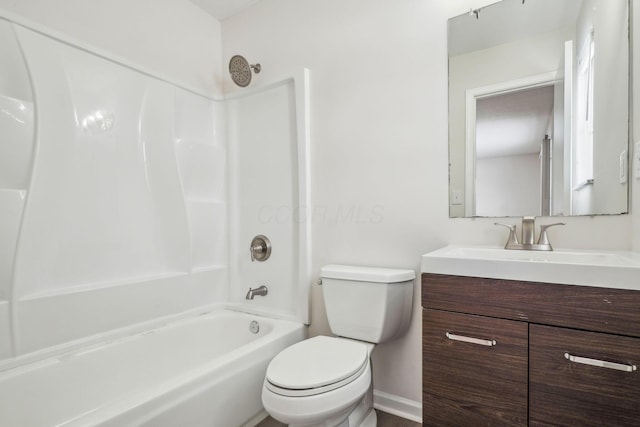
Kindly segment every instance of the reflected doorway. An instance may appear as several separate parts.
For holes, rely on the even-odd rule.
[[[549,84],[483,97],[476,99],[476,135],[475,152],[476,164],[475,189],[476,193],[475,216],[498,216],[502,215],[517,216],[527,214],[548,216],[552,210],[553,172],[554,109],[555,87]]]

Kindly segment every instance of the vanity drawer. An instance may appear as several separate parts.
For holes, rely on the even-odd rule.
[[[530,332],[530,426],[638,426],[640,421],[640,339],[628,337],[531,324]],[[606,366],[593,366],[601,364]]]
[[[474,314],[479,315],[573,328],[640,337],[640,291],[598,287],[542,283],[471,277],[454,276],[422,273],[422,307]]]
[[[423,309],[423,426],[527,426],[527,418],[528,324],[521,322],[434,310]]]

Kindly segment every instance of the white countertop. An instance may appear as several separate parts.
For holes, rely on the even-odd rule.
[[[421,262],[421,272],[427,273],[526,281],[602,287],[622,289],[640,290],[640,254],[635,252],[616,251],[567,250],[541,251],[519,250],[506,250],[502,247],[488,246],[471,246],[451,245],[423,255]]]

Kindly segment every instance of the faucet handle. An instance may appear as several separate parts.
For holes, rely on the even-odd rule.
[[[252,262],[257,261],[261,262],[265,261],[270,257],[272,248],[269,238],[263,235],[256,235],[252,240],[250,246],[250,257]]]
[[[519,244],[516,232],[516,225],[509,225],[496,222],[496,223],[493,224],[497,226],[502,226],[508,228],[509,230],[509,235],[508,240],[505,246],[505,248],[511,247],[511,246],[515,245],[519,245]]]
[[[552,223],[554,224],[541,225],[540,228],[540,233],[539,238],[537,244],[542,245],[547,245],[551,246],[548,237],[547,233],[547,229],[551,227],[560,225],[564,226],[566,224],[564,223]]]

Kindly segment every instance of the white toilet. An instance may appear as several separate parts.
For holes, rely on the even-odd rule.
[[[321,274],[324,297],[330,328],[337,337],[317,336],[292,345],[275,356],[268,366],[262,392],[262,402],[267,412],[274,418],[291,426],[310,427],[376,427],[376,416],[373,407],[373,389],[370,356],[375,344],[387,341],[403,334],[408,327],[411,319],[414,271],[410,270],[333,265],[322,267]]]

